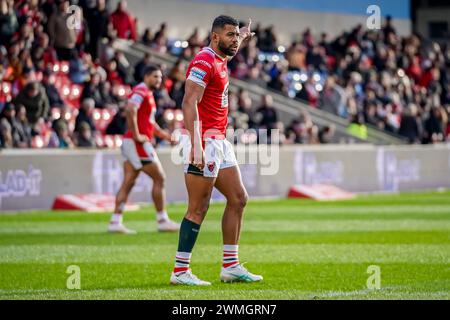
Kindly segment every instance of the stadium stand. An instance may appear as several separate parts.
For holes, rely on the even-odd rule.
[[[287,46],[280,44],[274,28],[257,24],[255,39],[229,63],[234,80],[230,98],[229,124],[233,129],[280,129],[282,144],[314,144],[335,142],[412,143],[436,143],[448,141],[450,136],[450,48],[425,41],[415,34],[402,39],[398,34],[389,19],[380,31],[366,31],[361,25],[346,31],[332,40],[325,33],[317,38],[307,28],[300,39]],[[181,105],[186,63],[208,40],[200,37],[196,28],[187,39],[172,39],[167,36],[168,25],[163,23],[155,33],[148,29],[140,33],[132,13],[128,12],[124,1],[120,1],[117,7],[110,11],[105,0],[78,2],[82,9],[76,12],[80,28],[69,28],[65,22],[69,1],[0,0],[0,13],[0,142],[0,148],[91,147],[118,147],[126,125],[122,110],[131,86],[140,80],[140,70],[149,62],[161,62],[164,70],[164,87],[155,93],[158,109],[157,119],[164,128],[175,129],[182,125]],[[95,104],[80,115],[81,105],[91,103]],[[244,136],[239,142],[256,142],[254,137]]]

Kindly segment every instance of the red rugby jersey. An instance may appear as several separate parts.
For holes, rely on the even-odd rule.
[[[157,108],[154,97],[152,91],[148,88],[146,84],[142,82],[134,87],[129,97],[129,102],[139,107],[138,108],[137,117],[137,121],[139,133],[147,136],[151,140],[153,137],[155,122],[155,115]],[[123,138],[133,138],[132,132],[128,129]]]
[[[209,47],[204,47],[194,58],[189,65],[186,76],[187,79],[192,81],[205,88],[202,99],[198,105],[199,120],[201,121],[201,132],[203,140],[207,137],[222,139],[224,138],[228,120],[227,118],[228,112],[228,88],[229,84],[227,64],[227,59],[219,56]]]

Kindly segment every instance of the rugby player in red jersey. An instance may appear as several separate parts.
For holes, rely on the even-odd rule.
[[[129,194],[138,176],[141,171],[145,173],[153,180],[152,197],[157,214],[158,231],[179,231],[179,224],[170,220],[165,209],[165,191],[164,187],[165,179],[165,174],[154,148],[151,142],[154,135],[175,144],[169,132],[161,129],[155,120],[156,105],[152,91],[159,88],[162,82],[162,73],[159,67],[150,64],[144,71],[144,81],[134,87],[127,103],[126,110],[128,130],[123,137],[122,154],[125,158],[124,167],[124,177],[123,182],[117,194],[116,199],[115,209],[108,228],[109,232],[117,233],[134,234],[136,232],[125,227],[122,222],[124,208]]]
[[[182,104],[185,128],[190,134],[182,136],[181,144],[184,155],[189,155],[189,163],[184,166],[185,182],[188,193],[188,208],[180,228],[178,249],[175,260],[175,265],[170,280],[171,284],[194,285],[210,285],[210,282],[201,280],[194,275],[189,267],[192,251],[203,220],[207,212],[213,187],[217,188],[226,198],[226,205],[222,220],[223,245],[223,263],[220,275],[221,282],[254,282],[262,280],[262,276],[252,274],[238,262],[238,244],[244,208],[246,204],[248,196],[242,181],[240,172],[231,143],[224,138],[227,125],[228,105],[228,88],[229,84],[227,63],[238,51],[242,43],[247,43],[253,35],[250,30],[251,20],[247,26],[239,29],[239,24],[233,17],[219,16],[213,22],[211,33],[211,43],[196,55],[188,67],[184,99]]]

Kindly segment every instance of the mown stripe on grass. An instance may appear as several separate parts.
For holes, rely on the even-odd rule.
[[[344,244],[450,244],[450,233],[446,231],[375,231],[326,231],[320,232],[306,231],[272,231],[262,231],[244,232],[240,242],[243,246],[255,244]],[[1,234],[0,239],[0,245],[39,245],[43,244],[64,245],[127,245],[142,245],[173,244],[178,242],[178,233],[158,233],[154,231],[141,231],[136,235],[131,236],[115,235],[104,233],[92,233],[74,234],[70,233],[20,234]],[[221,246],[222,237],[220,232],[202,230],[199,241],[200,245],[204,243]]]
[[[152,290],[128,288],[128,289],[92,290],[66,290],[62,289],[44,290],[18,290],[8,291],[0,290],[0,299],[95,299],[124,299],[155,300],[172,299],[175,297],[180,300],[184,299],[221,300],[240,300],[247,299],[251,300],[262,299],[293,300],[302,299],[450,299],[449,292],[443,291],[432,292],[426,291],[407,291],[396,288],[391,288],[380,290],[334,291],[282,290],[211,290],[192,290],[188,291],[175,289],[170,290],[164,289]]]
[[[242,246],[240,252],[240,258],[255,262],[269,261],[274,262],[287,262],[298,263],[302,262],[315,263],[395,263],[399,262],[408,263],[438,263],[445,264],[450,263],[450,245],[446,244],[400,244],[396,245],[376,244],[343,244],[339,245],[327,244],[307,244],[297,245],[250,245]],[[84,262],[120,263],[121,262],[136,263],[172,261],[176,248],[176,243],[169,245],[117,245],[113,246],[77,245],[8,245],[0,246],[0,263],[23,262],[45,263]],[[215,256],[218,262],[221,258],[221,247],[201,244],[197,248],[193,255],[193,261],[200,262],[210,262]]]
[[[244,221],[243,232],[264,232],[268,231],[277,232],[293,231],[304,232],[312,232],[333,231],[337,232],[360,231],[384,231],[389,230],[430,231],[450,231],[450,220],[446,221],[432,220],[408,219],[391,221],[388,223],[384,220],[299,220],[295,221],[275,220],[258,220]],[[0,236],[3,234],[45,234],[66,233],[75,234],[92,233],[97,232],[102,233],[106,232],[107,223],[89,222],[9,222],[0,224]],[[152,231],[156,230],[156,226],[154,222],[136,221],[128,221],[127,226],[138,231]],[[216,231],[221,232],[221,225],[216,221],[207,221],[202,224],[202,231]]]

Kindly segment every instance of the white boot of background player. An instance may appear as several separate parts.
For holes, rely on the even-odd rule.
[[[162,212],[157,212],[157,223],[158,227],[157,228],[159,232],[175,232],[179,231],[180,227],[180,224],[170,220],[166,211],[160,211]]]
[[[112,216],[111,220],[108,227],[108,232],[112,233],[129,234],[135,234],[138,233],[134,230],[129,229],[124,226],[122,220],[123,222],[123,214],[114,213]]]

